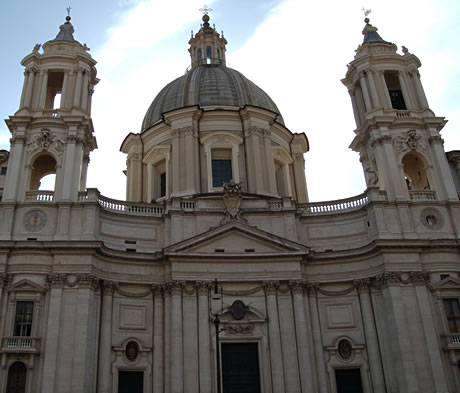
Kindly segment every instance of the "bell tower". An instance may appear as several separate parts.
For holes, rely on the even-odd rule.
[[[346,76],[342,81],[348,89],[351,99],[357,127],[350,147],[360,155],[368,187],[374,187],[385,193],[388,200],[412,200],[416,199],[439,200],[458,200],[457,195],[444,150],[440,132],[447,121],[442,117],[437,117],[430,108],[420,78],[419,69],[421,61],[403,45],[402,54],[398,54],[396,45],[386,41],[377,33],[377,28],[371,25],[366,17],[363,33],[364,37],[363,43],[358,47],[354,60],[349,64]]]
[[[8,169],[2,201],[42,200],[53,201],[77,201],[79,191],[84,191],[86,186],[86,176],[90,152],[97,147],[91,117],[91,98],[94,87],[97,83],[95,61],[89,53],[89,48],[75,40],[73,36],[74,31],[70,16],[67,16],[56,37],[42,45],[36,44],[32,52],[23,59],[21,63],[25,68],[22,94],[18,111],[6,121],[12,135]],[[54,189],[44,190],[40,188],[41,180],[48,174],[55,174]]]

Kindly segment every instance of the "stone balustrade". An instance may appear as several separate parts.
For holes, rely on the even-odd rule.
[[[22,352],[26,353],[35,352],[39,352],[40,346],[40,339],[36,337],[27,337],[12,336],[8,337],[3,337],[2,342],[2,352]]]
[[[436,192],[432,190],[411,190],[410,189],[409,194],[412,200],[436,200]]]
[[[357,196],[349,198],[331,201],[321,202],[317,202],[301,204],[297,205],[298,211],[303,215],[320,215],[336,213],[342,213],[358,209],[365,205],[370,201],[366,193],[364,193]]]
[[[33,201],[48,202],[52,202],[54,199],[54,191],[49,191],[38,190],[34,191],[27,191],[26,194],[26,201]]]

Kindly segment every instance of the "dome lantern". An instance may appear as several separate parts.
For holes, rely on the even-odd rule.
[[[215,28],[211,27],[209,23],[210,18],[207,12],[211,10],[207,8],[202,10],[206,13],[202,16],[203,23],[199,31],[193,36],[189,41],[190,46],[189,50],[191,57],[191,67],[194,68],[200,65],[208,65],[212,64],[225,65],[225,55],[227,40],[215,30]]]

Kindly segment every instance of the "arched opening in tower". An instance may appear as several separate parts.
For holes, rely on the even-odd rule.
[[[51,191],[55,189],[56,160],[52,156],[48,155],[42,155],[37,158],[32,166],[32,171],[30,183],[30,190],[47,190]]]

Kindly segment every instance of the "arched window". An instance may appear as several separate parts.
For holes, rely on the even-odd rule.
[[[212,62],[212,52],[211,47],[207,46],[209,47],[206,47],[206,62],[207,64],[211,64]]]
[[[37,158],[34,162],[32,166],[32,171],[30,183],[30,190],[41,190],[45,189],[52,191],[54,190],[54,183],[56,171],[56,160],[52,156],[48,155],[42,155]],[[46,179],[47,175],[53,175]]]
[[[413,153],[408,153],[403,157],[402,162],[404,174],[407,186],[409,190],[430,190],[430,186],[426,172],[425,166],[423,161],[421,157],[417,154]]]
[[[26,385],[26,378],[27,370],[25,365],[21,362],[14,362],[10,367],[8,373],[8,377],[7,384],[6,393],[25,393]]]

